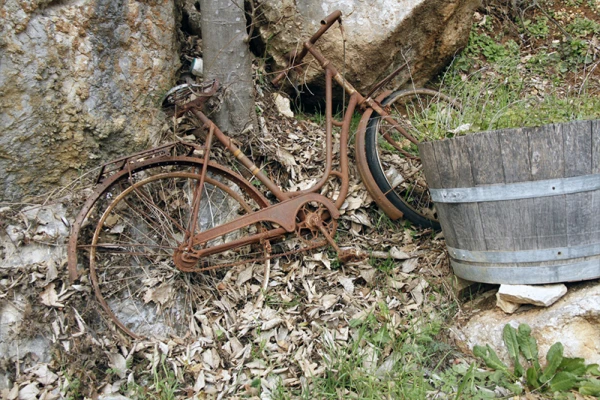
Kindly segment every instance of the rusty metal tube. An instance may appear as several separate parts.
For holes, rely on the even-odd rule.
[[[284,192],[257,167],[233,142],[231,138],[222,132],[208,117],[198,110],[195,109],[191,111],[208,127],[214,127],[214,134],[217,138],[240,162],[243,165],[263,184],[277,198],[282,201],[291,198],[289,194]]]
[[[317,32],[311,37],[307,43],[314,44],[335,22],[339,20],[341,24],[341,18],[342,14],[340,10],[336,10],[321,21],[321,26]],[[293,56],[289,66],[284,71],[280,72],[276,78],[272,80],[272,84],[277,85],[286,75],[288,69],[292,69],[301,63],[304,57],[308,54],[308,50],[305,45],[301,51]]]
[[[341,135],[340,136],[340,168],[342,173],[341,178],[341,183],[340,192],[335,202],[335,206],[339,209],[345,201],[349,188],[349,178],[348,155],[348,135],[350,128],[351,121],[354,110],[358,102],[358,96],[355,92],[350,98],[349,103],[346,109],[346,115],[343,122]]]
[[[204,186],[210,153],[214,129],[214,124],[210,129],[207,137],[204,158],[204,163],[201,172],[200,179],[195,188],[193,198],[193,209],[188,222],[189,229],[185,230],[185,239],[189,240],[188,244],[189,248],[193,248],[193,243],[192,238],[193,234],[196,230],[197,220],[195,217],[198,213],[202,194],[202,190]]]
[[[295,197],[304,194],[317,192],[320,188],[324,186],[331,174],[332,169],[333,147],[333,139],[332,128],[333,124],[332,107],[332,71],[326,68],[326,162],[325,169],[321,178],[315,185],[308,189],[290,193],[291,197]]]

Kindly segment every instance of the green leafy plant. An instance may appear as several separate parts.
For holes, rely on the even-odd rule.
[[[522,324],[516,329],[507,324],[503,330],[503,340],[513,365],[512,369],[503,362],[489,345],[483,346],[476,345],[473,351],[474,355],[482,359],[488,368],[497,372],[495,379],[498,384],[518,394],[524,389],[518,384],[523,383],[529,390],[535,390],[541,392],[566,392],[570,390],[577,390],[582,394],[597,396],[600,395],[600,372],[597,364],[585,365],[584,359],[564,357],[564,346],[559,342],[552,344],[546,356],[546,364],[543,368],[539,362],[539,354],[536,340],[531,334],[531,329],[527,324]]]
[[[507,57],[511,54],[511,50],[512,46],[507,47],[491,38],[491,37],[484,33],[480,34],[474,31],[473,30],[469,39],[469,44],[467,50],[473,55],[482,55],[486,57],[487,61],[492,62],[497,62]]]
[[[570,33],[580,37],[584,37],[591,34],[600,34],[600,24],[595,21],[585,18],[578,17],[572,22],[566,26],[566,30]]]
[[[530,20],[525,20],[524,25],[529,33],[533,36],[537,38],[546,38],[550,31],[548,24],[548,18],[544,17],[538,17],[534,23]]]

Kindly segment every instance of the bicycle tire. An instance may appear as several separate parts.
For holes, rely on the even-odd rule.
[[[377,185],[391,203],[404,214],[404,218],[417,226],[437,230],[441,229],[433,203],[430,198],[418,154],[417,147],[394,130],[396,136],[402,149],[413,156],[413,159],[405,156],[388,144],[381,134],[392,126],[378,114],[374,112],[368,121],[365,136],[365,150],[367,165]],[[433,122],[438,124],[437,134],[447,132],[447,124],[454,121],[456,112],[460,110],[460,104],[456,100],[437,91],[428,89],[408,89],[393,92],[382,101],[382,106],[390,109],[390,114],[405,130],[419,141],[432,140],[437,139],[430,126],[432,114],[437,120]]]
[[[88,256],[90,277],[97,298],[105,314],[123,331],[134,338],[153,337],[161,339],[193,337],[200,331],[194,315],[210,300],[209,279],[214,279],[214,274],[204,274],[183,272],[176,268],[173,257],[176,248],[183,239],[183,229],[189,221],[193,189],[200,180],[199,172],[203,162],[190,157],[185,160],[180,158],[155,162],[129,171],[114,179],[93,201],[94,205],[88,212],[88,223],[93,229]],[[198,232],[225,223],[243,214],[269,205],[255,188],[242,178],[223,167],[211,163],[208,167],[198,218]],[[261,252],[260,257],[266,256],[262,248],[247,245],[242,249],[230,250],[227,259],[222,253],[201,259],[199,267],[207,267],[212,261],[228,264],[232,261],[242,261],[251,257],[249,252]],[[235,232],[205,244],[206,247],[240,236],[249,232]],[[256,224],[246,229],[255,231],[261,228]],[[235,260],[237,250],[244,258]],[[216,212],[218,208],[226,209],[225,213]]]

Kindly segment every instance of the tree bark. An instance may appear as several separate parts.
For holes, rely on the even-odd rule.
[[[221,130],[235,136],[257,127],[254,100],[254,89],[252,75],[252,61],[248,46],[248,38],[243,0],[200,0],[202,28],[204,72],[205,80],[217,78],[223,89],[223,102],[220,109],[214,119]]]

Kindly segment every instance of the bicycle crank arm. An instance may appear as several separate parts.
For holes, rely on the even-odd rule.
[[[257,223],[266,222],[277,224],[287,232],[294,232],[296,225],[296,216],[301,208],[306,204],[312,202],[316,202],[326,207],[332,218],[337,219],[340,215],[339,211],[329,199],[319,194],[313,193],[307,193],[243,216],[219,226],[205,231],[198,234],[193,237],[193,245],[197,246],[219,237]],[[201,254],[202,250],[195,251],[191,249],[187,249],[192,258],[196,253]]]

